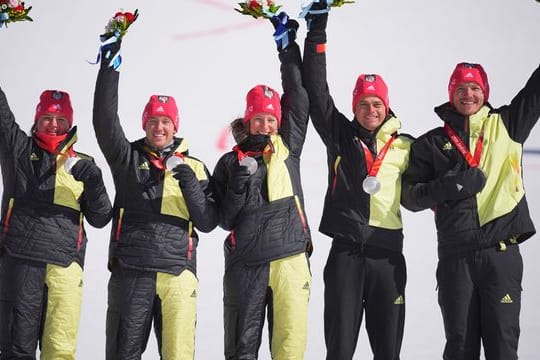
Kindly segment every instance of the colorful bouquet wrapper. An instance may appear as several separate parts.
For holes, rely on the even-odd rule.
[[[127,32],[128,28],[138,19],[139,13],[137,9],[133,13],[129,12],[124,12],[120,11],[115,14],[109,21],[105,27],[105,33],[100,36],[101,40],[104,41],[113,36],[119,39],[123,38]]]
[[[313,1],[308,1],[302,4],[302,9],[300,15],[299,13],[299,18],[304,18],[308,13],[313,15],[327,13],[331,7],[340,7],[346,4],[351,4],[355,2],[351,0],[326,0],[327,7],[326,9],[312,10],[311,8],[314,3],[319,3],[321,0],[311,0]]]
[[[248,0],[243,2],[238,3],[241,9],[234,9],[238,12],[245,15],[249,15],[257,19],[261,17],[266,19],[270,19],[278,13],[281,6],[276,4],[270,0]]]
[[[275,27],[275,31],[273,37],[275,41],[277,46],[283,49],[287,48],[289,44],[289,31],[297,31],[294,29],[288,29],[287,25],[289,18],[288,14],[282,12],[278,17],[277,15],[272,18],[272,22],[278,24]]]
[[[133,12],[125,12],[119,11],[111,18],[105,27],[105,32],[100,37],[101,43],[96,60],[95,62],[89,62],[92,64],[99,64],[102,56],[109,61],[108,66],[118,70],[121,64],[122,59],[119,50],[113,53],[113,45],[121,40],[126,34],[129,27],[137,20],[139,13],[137,9]]]
[[[25,7],[25,3],[19,0],[0,0],[0,29],[5,25],[7,29],[7,24],[20,21],[33,21],[33,19],[27,15],[33,7]]]

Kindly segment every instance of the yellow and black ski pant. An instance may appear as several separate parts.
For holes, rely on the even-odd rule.
[[[108,305],[106,325],[106,360],[131,360],[140,359],[146,347],[151,329],[153,323],[159,349],[160,358],[164,360],[194,360],[195,346],[196,309],[198,286],[198,281],[194,273],[186,269],[178,275],[156,272],[132,270],[116,266],[112,271],[108,286]]]
[[[307,339],[308,313],[308,306],[311,284],[311,276],[308,259],[305,253],[295,255],[258,265],[237,264],[227,268],[224,277],[224,317],[225,339],[225,359],[233,360],[257,359],[265,320],[265,309],[268,313],[268,322],[272,360],[303,360]]]
[[[404,328],[406,271],[405,259],[401,252],[361,245],[350,240],[336,239],[332,244],[324,271],[324,328],[327,353],[326,360],[351,360],[354,354],[364,313],[366,321],[365,325],[375,360],[399,360]]]
[[[5,253],[0,258],[0,359],[35,359],[38,342],[41,352],[40,359],[45,360],[75,360],[76,347],[82,300],[83,271],[80,265],[75,262],[66,267],[23,259],[15,258]]]
[[[439,260],[437,269],[438,299],[444,323],[446,342],[443,358],[447,360],[471,360],[480,358],[481,342],[484,349],[485,358],[491,360],[516,360],[520,330],[519,323],[519,316],[521,304],[521,284],[523,272],[523,264],[518,244],[509,246],[502,244],[488,248],[472,251],[463,255],[447,257]]]

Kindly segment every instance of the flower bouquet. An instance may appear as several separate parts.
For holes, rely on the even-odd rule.
[[[119,11],[110,19],[105,28],[105,33],[101,35],[102,42],[103,41],[115,35],[119,40],[126,34],[128,29],[135,21],[139,17],[138,8],[133,13],[129,12],[125,12]]]
[[[351,0],[335,0],[329,5],[332,7],[340,7],[346,4],[352,4],[355,2]],[[540,0],[536,0],[539,1],[540,1]]]
[[[332,7],[340,7],[346,4],[351,4],[355,2],[352,0],[325,0],[327,1],[311,0],[313,1],[308,1],[304,3],[301,7],[301,13],[299,14],[299,18],[306,18],[307,14],[314,15],[328,13]]]
[[[19,21],[32,21],[34,20],[30,17],[28,15],[32,7],[25,8],[24,2],[17,0],[0,0],[0,29],[5,23],[6,27],[8,23]]]
[[[269,0],[246,0],[246,1],[238,3],[241,9],[234,9],[238,12],[245,15],[249,15],[257,19],[261,17],[269,19],[276,15],[282,5],[276,5],[273,1]]]

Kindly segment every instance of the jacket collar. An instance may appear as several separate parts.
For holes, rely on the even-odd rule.
[[[457,112],[453,106],[448,102],[434,108],[434,110],[439,117],[446,123],[450,125],[454,130],[464,132],[469,132],[469,127],[474,130],[476,128],[481,128],[484,119],[487,118],[492,109],[491,105],[488,103],[481,107],[478,112],[472,115],[468,116],[463,115]]]
[[[189,151],[187,143],[184,138],[180,138],[174,137],[172,143],[168,146],[162,149],[156,149],[152,147],[146,142],[145,138],[142,138],[134,142],[134,146],[141,151],[148,153],[161,158],[166,156],[171,153],[175,153],[176,152],[181,153],[184,155],[188,155]]]

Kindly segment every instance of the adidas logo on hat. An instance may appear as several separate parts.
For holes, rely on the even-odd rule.
[[[374,91],[377,89],[372,85],[371,85],[367,87],[367,90]]]
[[[268,104],[266,107],[266,109],[270,110],[274,110],[274,106],[272,104]]]
[[[164,112],[165,111],[163,107],[162,106],[158,106],[160,107],[156,108],[156,112]]]
[[[474,75],[470,72],[469,72],[463,77],[468,78],[474,78]]]

